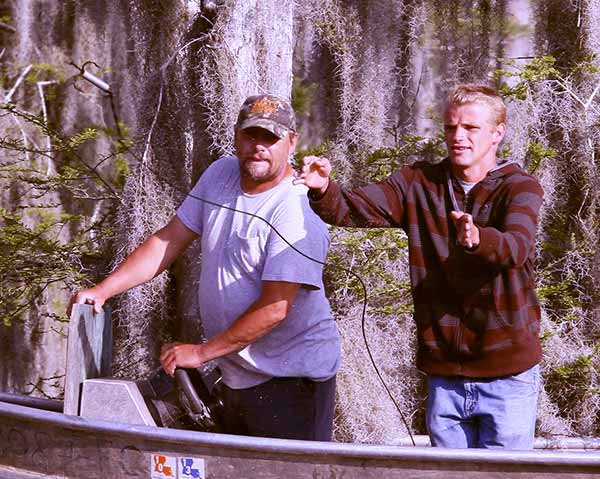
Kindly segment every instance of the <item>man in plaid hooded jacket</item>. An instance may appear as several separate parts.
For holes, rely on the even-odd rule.
[[[386,181],[347,191],[330,179],[331,166],[327,158],[307,157],[295,183],[308,185],[312,209],[325,221],[337,226],[402,228],[408,236],[410,271],[418,339],[417,367],[428,375],[427,425],[433,446],[529,449],[533,446],[541,353],[539,337],[540,307],[535,292],[534,260],[537,218],[544,194],[537,180],[512,161],[497,158],[498,147],[505,134],[506,106],[497,92],[485,85],[458,85],[449,95],[444,115],[445,139],[449,157],[438,164],[418,162],[394,172]]]

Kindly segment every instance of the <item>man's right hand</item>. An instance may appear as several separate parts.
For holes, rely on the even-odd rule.
[[[95,313],[99,313],[102,312],[102,307],[108,298],[107,298],[101,293],[97,287],[83,290],[76,293],[72,296],[69,302],[67,309],[67,315],[70,317],[72,310],[73,304],[86,304],[93,305]]]
[[[303,159],[303,165],[300,173],[297,174],[293,184],[303,184],[312,189],[317,190],[320,194],[324,194],[329,184],[329,178],[332,169],[329,161],[327,158],[314,156],[308,156]]]

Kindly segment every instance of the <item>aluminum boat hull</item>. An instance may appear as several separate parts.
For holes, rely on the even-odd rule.
[[[567,451],[561,450],[511,451],[495,450],[471,450],[331,443],[247,437],[132,425],[87,419],[28,406],[0,402],[0,478],[25,479],[36,477],[53,477],[78,479],[101,478],[120,479],[147,478],[292,479],[388,479],[431,478],[458,479],[481,478],[586,478],[600,477],[600,452],[596,450]]]

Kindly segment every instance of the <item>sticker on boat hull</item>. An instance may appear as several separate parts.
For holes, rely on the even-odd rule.
[[[176,457],[157,454],[151,454],[151,479],[176,479],[177,467],[177,459]]]
[[[178,465],[179,466],[177,479],[205,479],[204,463],[204,459],[189,457],[179,457],[178,460],[179,460]]]
[[[151,454],[151,479],[205,479],[205,462],[203,458],[187,457],[179,457],[160,454]]]

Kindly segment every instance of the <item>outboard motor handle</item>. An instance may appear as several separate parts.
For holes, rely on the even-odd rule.
[[[189,401],[193,413],[198,414],[203,413],[205,406],[193,385],[187,370],[180,368],[175,368],[175,378],[179,387]]]
[[[188,415],[197,423],[201,425],[208,430],[218,432],[221,430],[221,419],[223,404],[220,398],[216,396],[214,386],[211,393],[205,382],[206,378],[202,377],[201,373],[196,370],[189,370],[182,368],[175,368],[175,379],[181,392],[180,401],[184,409],[188,410]],[[189,373],[192,373],[197,380],[195,383]]]

